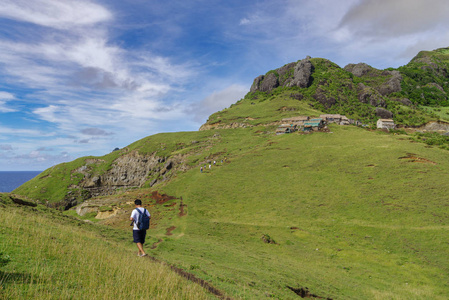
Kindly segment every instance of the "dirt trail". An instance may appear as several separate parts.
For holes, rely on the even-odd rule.
[[[287,286],[287,287],[298,295],[303,298],[308,298],[321,299],[332,300],[332,298],[329,298],[321,297],[311,293],[308,289],[307,287],[303,288],[296,288],[289,286]]]
[[[150,259],[155,262],[158,263],[163,264],[167,266],[173,271],[184,278],[185,278],[190,281],[198,284],[204,288],[209,292],[219,298],[219,299],[232,300],[232,298],[228,296],[222,291],[213,286],[208,282],[195,276],[195,275],[175,266],[168,264],[154,257],[150,256],[146,256],[146,258]]]

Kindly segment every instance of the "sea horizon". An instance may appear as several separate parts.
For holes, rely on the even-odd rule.
[[[18,187],[28,181],[40,174],[43,171],[0,171],[0,193],[7,193],[11,192]]]

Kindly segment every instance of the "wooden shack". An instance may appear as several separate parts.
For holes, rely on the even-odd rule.
[[[394,120],[390,119],[378,119],[377,124],[377,128],[380,129],[395,129],[396,124],[395,126]]]
[[[341,116],[341,119],[339,124],[342,125],[349,125],[351,124],[350,119],[349,119],[345,116]]]
[[[304,123],[303,131],[318,131],[324,128],[325,127],[325,123],[323,119],[322,118],[319,118],[315,119],[310,119],[309,121],[305,122]]]
[[[337,114],[323,114],[319,116],[321,117],[320,118],[324,120],[328,123],[335,123],[339,124],[341,122],[342,116],[343,115]]]
[[[307,116],[295,116],[297,117],[293,117],[285,118],[281,120],[283,124],[288,124],[292,125],[301,126],[305,124],[303,123],[309,120],[309,117]]]
[[[298,127],[295,125],[283,124],[277,128],[276,131],[276,135],[284,134],[289,133],[296,132]]]

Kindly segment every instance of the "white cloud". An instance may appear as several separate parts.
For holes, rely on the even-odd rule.
[[[105,130],[98,128],[94,128],[90,127],[92,128],[85,128],[81,130],[81,133],[85,135],[94,136],[108,136],[113,134],[113,133],[105,131]]]
[[[449,43],[449,36],[447,29],[449,29],[449,20],[447,16],[449,12],[449,7],[445,0],[397,0],[393,1],[385,0],[362,0],[354,5],[346,12],[337,28],[331,32],[331,38],[339,45],[338,50],[340,57],[347,61],[358,62],[366,62],[378,68],[395,67],[405,64],[421,50],[431,50],[441,47],[447,47]]]
[[[22,129],[12,128],[0,126],[0,134],[4,136],[8,135],[11,136],[22,136],[27,137],[25,136],[42,137],[50,137],[55,135],[55,133],[53,132],[46,132],[41,130],[29,129]]]
[[[192,105],[187,111],[194,116],[194,120],[198,122],[204,122],[210,114],[214,113],[227,107],[241,99],[248,92],[248,88],[244,86],[236,84],[233,84],[219,91],[216,91],[209,95],[199,102]]]
[[[389,0],[364,0],[351,8],[344,17],[341,23],[341,27],[349,28],[353,34],[364,38],[369,37],[376,37],[382,39],[396,38],[400,36],[425,32],[431,30],[440,25],[449,26],[449,21],[447,17],[449,13],[449,7],[446,0],[397,0],[393,1]]]
[[[248,18],[244,18],[240,20],[239,25],[246,25],[251,23],[251,22]]]
[[[10,93],[6,92],[0,91],[0,113],[3,113],[14,112],[18,110],[8,107],[7,106],[7,102],[15,99],[14,95]]]
[[[16,20],[59,29],[69,29],[74,26],[80,26],[89,25],[110,20],[112,17],[111,13],[103,7],[92,2],[79,0],[75,1],[65,0],[35,0],[31,1],[25,0],[2,0],[0,7],[0,16]]]
[[[1,91],[0,92],[0,100],[11,100],[15,99],[15,96],[12,94],[7,92]]]

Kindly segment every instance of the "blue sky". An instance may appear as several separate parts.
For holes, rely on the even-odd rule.
[[[261,74],[307,56],[328,58],[342,67],[349,63],[365,62],[377,68],[397,67],[405,64],[419,51],[449,46],[449,7],[445,0],[261,0],[257,1],[175,0],[0,0],[0,170],[43,170],[53,165],[87,155],[105,155],[117,147],[121,148],[141,138],[161,132],[196,131],[210,114],[236,102],[248,92],[254,78]]]

